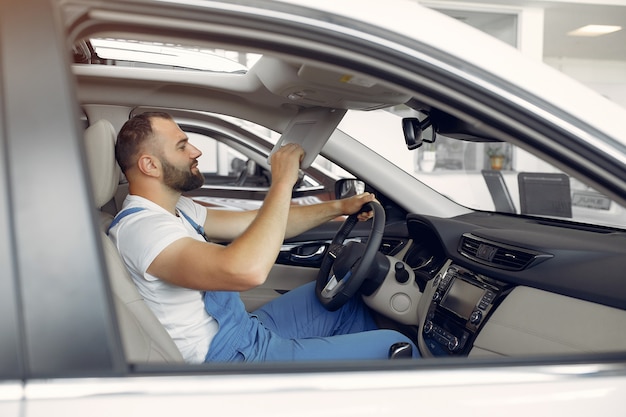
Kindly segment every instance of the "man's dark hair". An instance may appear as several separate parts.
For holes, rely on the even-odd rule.
[[[153,133],[151,122],[151,118],[160,118],[168,120],[173,120],[170,114],[163,112],[147,112],[135,116],[124,123],[117,137],[115,149],[115,157],[120,167],[124,173],[136,162],[135,160],[143,145],[146,141],[152,137]]]

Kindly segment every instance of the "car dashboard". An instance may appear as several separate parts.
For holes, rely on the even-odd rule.
[[[470,356],[475,357],[618,352],[626,349],[626,285],[623,272],[626,268],[626,233],[613,229],[592,227],[556,220],[476,212],[448,219],[409,213],[406,221],[407,245],[390,256],[393,262],[403,262],[413,278],[406,283],[398,283],[391,272],[377,293],[363,299],[375,310],[400,322],[418,326],[417,341],[422,357]]]

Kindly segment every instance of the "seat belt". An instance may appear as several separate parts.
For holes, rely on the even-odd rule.
[[[107,230],[107,235],[109,234],[110,230],[118,224],[121,220],[129,215],[133,214],[146,209],[143,207],[133,207],[123,210],[117,214],[109,226]],[[178,209],[178,210],[194,229],[199,234],[208,242],[209,240],[206,235],[203,227],[198,224],[189,216],[182,210]]]

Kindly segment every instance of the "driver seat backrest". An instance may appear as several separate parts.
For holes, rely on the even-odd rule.
[[[111,285],[126,360],[130,363],[153,362],[167,362],[180,363],[184,362],[180,352],[167,332],[149,308],[139,293],[114,244],[106,233],[113,216],[101,210],[116,194],[120,176],[120,170],[115,159],[115,130],[111,123],[105,120],[100,120],[85,130],[84,136],[87,158],[95,201],[100,217],[100,230],[106,264]]]

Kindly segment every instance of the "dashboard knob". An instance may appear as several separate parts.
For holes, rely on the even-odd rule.
[[[472,312],[470,316],[470,323],[475,324],[479,323],[480,322],[482,318],[482,313],[478,310],[476,310]]]
[[[432,330],[433,328],[433,324],[431,321],[427,321],[424,325],[423,329],[423,333],[425,334],[429,334]]]
[[[395,272],[395,278],[397,282],[402,283],[406,283],[409,279],[409,274],[407,270],[405,268],[403,263],[401,262],[396,262],[394,266]]]
[[[453,337],[448,340],[448,347],[450,351],[454,351],[458,348],[459,344],[459,342],[458,338],[453,336]]]

